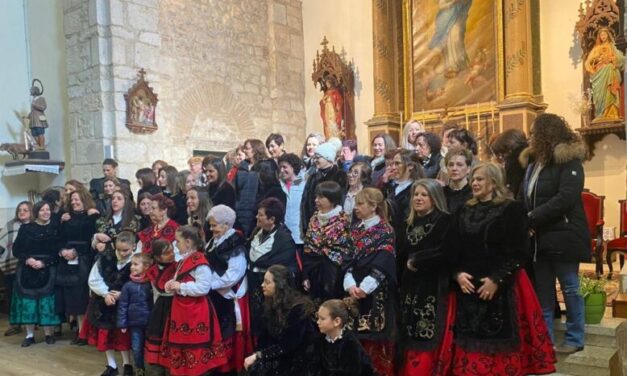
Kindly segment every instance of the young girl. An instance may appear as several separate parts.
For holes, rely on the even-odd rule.
[[[131,262],[131,270],[130,281],[126,282],[123,286],[118,304],[117,326],[123,333],[130,332],[131,339],[131,343],[136,371],[136,376],[145,376],[144,355],[144,349],[145,331],[148,319],[153,303],[152,291],[150,283],[147,278],[146,273],[152,262],[152,258],[147,254],[140,253],[132,255]]]
[[[375,375],[374,370],[370,359],[353,332],[346,329],[345,325],[350,322],[351,317],[356,318],[360,313],[353,298],[345,298],[344,300],[334,299],[325,301],[319,308],[317,322],[319,330],[323,335],[316,345],[317,371],[319,375],[336,376],[360,376]]]
[[[101,376],[113,376],[119,374],[114,354],[116,350],[121,352],[124,366],[123,376],[134,376],[133,368],[130,364],[130,351],[131,346],[129,332],[125,333],[116,328],[117,312],[117,306],[123,285],[130,280],[131,255],[135,247],[135,235],[128,231],[123,231],[118,234],[115,243],[115,252],[108,249],[102,252],[91,270],[88,280],[92,295],[87,311],[87,317],[90,324],[83,327],[82,335],[86,336],[90,345],[95,345],[99,351],[105,352],[108,364]]]
[[[172,304],[172,294],[165,291],[165,284],[174,277],[176,266],[174,262],[174,252],[171,243],[163,239],[156,239],[152,244],[152,256],[155,262],[147,272],[147,276],[150,281],[153,288],[153,293],[156,297],[152,310],[148,319],[146,330],[145,353],[145,362],[152,365],[149,374],[165,374],[165,369],[168,365],[167,360],[161,357],[161,350],[163,339],[165,324],[169,321],[169,317]]]
[[[165,284],[165,291],[174,294],[169,320],[166,324],[162,349],[162,356],[168,359],[170,374],[192,376],[201,375],[225,364],[227,360],[221,343],[222,339],[218,319],[213,306],[207,296],[211,288],[212,276],[207,260],[202,252],[203,246],[198,229],[190,225],[180,227],[176,230],[175,257],[179,257],[174,277]]]

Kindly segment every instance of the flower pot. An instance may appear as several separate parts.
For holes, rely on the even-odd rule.
[[[604,315],[606,307],[606,296],[605,292],[601,293],[590,293],[584,297],[585,319],[585,324],[599,324]]]

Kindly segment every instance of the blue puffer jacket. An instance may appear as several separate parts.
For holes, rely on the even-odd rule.
[[[148,320],[153,304],[152,289],[151,285],[148,281],[141,283],[130,281],[125,283],[122,289],[120,298],[118,302],[117,328],[144,327],[147,325]]]

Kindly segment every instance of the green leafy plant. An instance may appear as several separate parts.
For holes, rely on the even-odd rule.
[[[607,283],[606,279],[598,279],[589,277],[582,273],[579,274],[580,286],[580,293],[584,298],[590,294],[605,293],[605,288],[604,288]]]

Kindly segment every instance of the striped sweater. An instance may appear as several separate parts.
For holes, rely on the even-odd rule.
[[[13,254],[12,248],[14,241],[17,236],[20,227],[22,223],[18,220],[13,219],[8,221],[5,227],[0,232],[0,270],[6,275],[11,274],[15,274],[17,266],[18,260]]]

